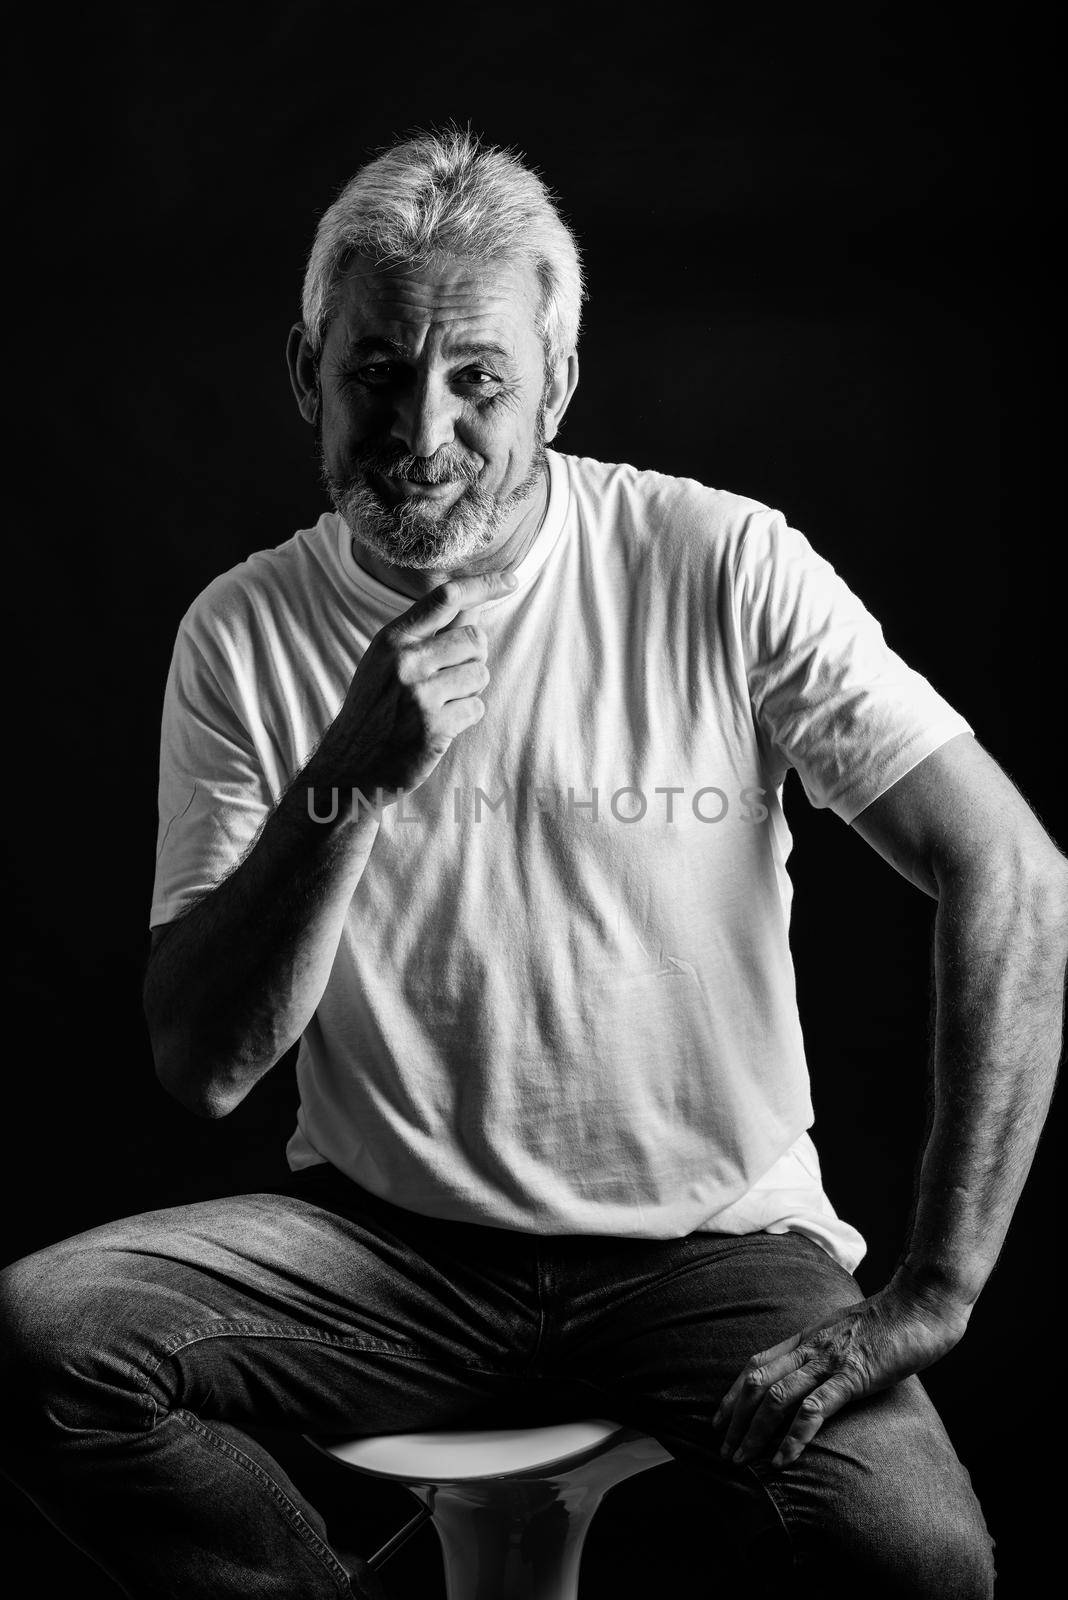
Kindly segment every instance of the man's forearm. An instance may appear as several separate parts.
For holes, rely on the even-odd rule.
[[[962,1311],[972,1306],[995,1263],[1032,1161],[1051,1098],[1061,1046],[1068,908],[1063,861],[1048,855],[1041,866],[1028,866],[1009,855],[996,871],[957,873],[942,884],[935,930],[936,1018],[934,1048],[934,1115],[921,1169],[913,1228],[899,1281]]]
[[[304,1031],[325,991],[346,915],[378,832],[378,818],[365,806],[340,806],[332,822],[315,820],[331,814],[334,790],[394,800],[425,782],[454,740],[480,722],[485,708],[481,696],[490,681],[485,634],[472,620],[482,605],[515,587],[514,576],[505,570],[444,581],[378,632],[362,655],[340,710],[308,763],[266,823],[254,847],[229,877],[165,932],[152,954],[145,984],[145,1006],[159,1078],[183,1103],[209,1116],[223,1115],[234,1106]],[[315,818],[309,814],[308,788],[315,793]]]
[[[151,958],[145,984],[145,1007],[160,1079],[186,1106],[214,1117],[229,1111],[301,1035],[326,987],[347,911],[379,829],[375,816],[362,806],[356,815],[342,803],[333,822],[318,822],[309,815],[308,793],[314,791],[316,817],[329,816],[336,778],[321,747],[268,818],[252,850],[228,877],[167,930]]]
[[[929,1367],[955,1347],[967,1328],[970,1311],[998,1256],[1034,1154],[1050,1100],[1060,1051],[1068,922],[1068,866],[1009,780],[970,736],[949,741],[853,820],[860,835],[912,882],[938,899],[935,939],[936,1003],[933,1124],[922,1162],[911,1241],[889,1285],[750,1357],[725,1396],[715,1419],[724,1428],[723,1452],[735,1461],[791,1465],[837,1411]]]

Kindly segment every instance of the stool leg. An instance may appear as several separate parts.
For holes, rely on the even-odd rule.
[[[585,1536],[604,1494],[610,1486],[669,1458],[651,1439],[631,1439],[581,1467],[538,1479],[514,1476],[452,1484],[409,1486],[431,1510],[443,1553],[448,1600],[577,1600],[579,1568]]]
[[[571,1497],[550,1483],[497,1482],[479,1491],[470,1485],[441,1487],[432,1494],[433,1521],[442,1546],[448,1600],[576,1600],[579,1567],[584,1539],[597,1503],[579,1496]]]

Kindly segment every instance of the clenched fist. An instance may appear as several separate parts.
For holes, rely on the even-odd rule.
[[[482,605],[514,589],[516,580],[506,572],[446,580],[376,634],[358,666],[341,709],[317,752],[316,765],[324,763],[338,781],[358,789],[370,800],[378,789],[385,803],[420,786],[430,775],[454,739],[484,716],[481,694],[489,682],[486,635],[471,619]]]

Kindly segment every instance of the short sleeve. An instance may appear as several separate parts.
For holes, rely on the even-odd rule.
[[[176,641],[164,697],[161,735],[158,841],[150,926],[169,922],[217,885],[241,859],[255,838],[272,802],[252,738],[202,653],[184,625]]]
[[[777,512],[763,511],[750,515],[739,547],[734,584],[736,611],[752,706],[761,730],[787,766],[796,769],[811,805],[830,808],[848,824],[870,803],[953,736],[972,731],[967,721],[920,675],[887,646],[881,626],[825,559]]]

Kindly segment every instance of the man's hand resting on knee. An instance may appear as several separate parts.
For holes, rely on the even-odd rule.
[[[911,1291],[896,1277],[884,1290],[751,1357],[716,1410],[714,1425],[725,1430],[720,1454],[736,1463],[786,1466],[796,1460],[828,1418],[852,1401],[896,1383],[936,1362],[954,1347],[965,1331],[970,1308],[935,1304]]]

